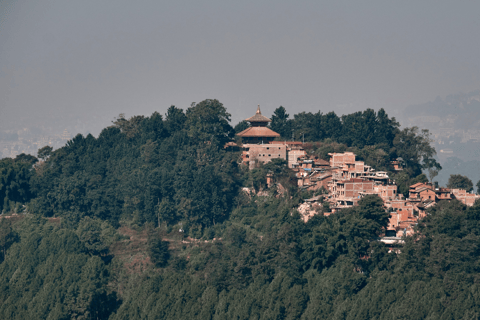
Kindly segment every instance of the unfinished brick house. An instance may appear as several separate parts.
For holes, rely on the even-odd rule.
[[[480,196],[466,192],[466,190],[460,189],[452,189],[452,193],[453,197],[468,206],[473,206],[476,200],[480,199]]]
[[[382,184],[376,184],[374,187],[374,194],[376,194],[382,198],[382,200],[386,201],[390,201],[395,199],[399,196],[403,197],[403,195],[398,195],[397,191],[398,189],[397,185],[396,185],[392,183],[388,183],[384,185]]]
[[[374,194],[374,182],[363,179],[357,178],[353,178],[348,180],[342,180],[338,181],[334,184],[332,184],[332,192],[337,194],[339,198],[346,198],[350,199],[354,198],[356,199],[360,199],[361,195]]]
[[[439,201],[449,201],[455,198],[468,206],[473,206],[475,202],[480,196],[468,193],[464,190],[460,189],[434,188],[430,183],[417,183],[409,187],[409,198],[402,200],[385,201],[385,205],[390,212],[391,210],[391,216],[387,233],[391,235],[394,229],[398,237],[411,234],[414,226],[418,220],[426,216],[426,210],[431,207],[435,206]],[[408,217],[406,214],[408,211]]]
[[[473,206],[476,200],[480,199],[480,196],[466,192],[467,191],[462,189],[458,189],[438,188],[434,189],[432,185],[428,183],[418,183],[411,186],[409,190],[409,200],[412,201],[415,199],[419,199],[423,202],[431,202],[438,203],[439,201],[456,199],[468,206]]]
[[[325,171],[325,172],[313,170],[310,174],[305,176],[301,175],[301,173],[297,176],[297,180],[298,186],[306,189],[310,191],[320,190],[322,187],[326,190],[328,190],[328,185],[331,180],[332,176],[332,171]]]
[[[361,161],[356,161],[354,153],[348,151],[344,153],[331,153],[328,166],[324,160],[309,157],[299,158],[293,166],[296,171],[300,187],[312,190],[326,184],[329,192],[324,200],[330,202],[331,213],[325,212],[326,216],[332,214],[341,209],[355,206],[362,197],[371,194],[375,194],[382,198],[385,208],[390,214],[389,222],[384,234],[388,237],[399,237],[413,234],[415,226],[421,218],[426,216],[426,210],[440,201],[447,201],[456,199],[471,207],[480,196],[468,193],[464,190],[440,188],[435,188],[429,183],[418,183],[409,187],[409,197],[405,199],[403,195],[398,193],[398,189],[395,181],[391,180],[386,172],[378,172]],[[321,197],[317,196],[309,200],[308,206],[312,207]],[[398,166],[395,170],[401,169]]]
[[[286,144],[287,148],[288,166],[290,168],[294,168],[297,164],[298,166],[298,159],[306,156],[306,152],[301,141],[275,141],[271,143],[281,143]]]
[[[413,226],[418,222],[418,218],[412,215],[408,210],[401,209],[395,212],[391,212],[389,222],[386,233],[387,236],[400,237],[413,234]]]
[[[347,152],[343,153],[329,153],[330,159],[330,166],[333,168],[339,168],[344,166],[344,164],[351,163],[355,163],[356,155],[352,152]]]
[[[312,191],[318,190],[323,187],[326,190],[328,190],[328,184],[331,180],[332,174],[332,170],[328,162],[315,156],[302,155],[301,157],[298,157],[296,162],[292,164],[292,170],[296,172],[297,182],[298,186],[305,189]],[[289,155],[289,161],[291,159]]]
[[[355,153],[349,152],[344,153],[330,153],[330,165],[332,169],[332,178],[329,184],[330,200],[334,207],[344,207],[350,205],[350,203],[356,204],[361,197],[370,194],[378,194],[384,201],[396,199],[398,197],[396,183],[391,180],[386,172],[377,172],[362,161],[356,161]]]
[[[378,172],[369,166],[365,165],[363,161],[356,161],[354,153],[348,152],[342,153],[330,153],[330,163],[333,175],[329,187],[329,200],[331,204],[332,212],[356,205],[361,198],[370,194],[376,194],[383,200],[385,207],[391,214],[390,220],[385,234],[392,236],[400,236],[413,233],[413,227],[417,222],[418,218],[424,215],[425,205],[422,201],[421,197],[423,196],[427,199],[435,194],[432,190],[423,188],[423,185],[412,186],[412,190],[417,198],[412,201],[405,199],[402,194],[398,194],[398,188],[395,181],[391,180],[386,172]],[[416,206],[421,205],[423,209],[422,213]]]
[[[408,201],[405,199],[398,197],[400,198],[398,198],[394,200],[390,200],[384,203],[387,210],[391,212],[397,212],[402,210],[404,211],[408,211],[410,215],[414,216],[414,211],[416,207],[412,202]]]
[[[435,188],[436,198],[439,200],[451,200],[455,198],[452,196],[452,192],[451,189],[443,188],[437,188],[436,190]]]

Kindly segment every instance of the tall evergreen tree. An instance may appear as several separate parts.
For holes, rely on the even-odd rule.
[[[289,125],[289,114],[286,113],[286,109],[282,106],[281,106],[276,109],[275,110],[273,115],[272,116],[270,126],[272,130],[278,133],[284,138],[289,138],[291,134],[291,129]]]

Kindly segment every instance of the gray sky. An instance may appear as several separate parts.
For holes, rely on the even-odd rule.
[[[233,124],[253,114],[260,103],[264,115],[270,116],[276,107],[283,105],[291,115],[302,111],[335,110],[339,115],[371,107],[377,109],[383,106],[392,116],[407,105],[421,103],[461,91],[465,92],[480,89],[479,1],[283,1],[214,1],[108,1],[31,0],[27,1],[0,1],[0,126],[13,125],[20,118],[25,122],[64,127],[55,122],[63,116],[84,119],[94,116],[110,120],[121,112],[128,115],[162,113],[172,104],[185,109],[192,103],[208,98],[218,98],[232,115]],[[89,129],[97,134],[101,127]]]

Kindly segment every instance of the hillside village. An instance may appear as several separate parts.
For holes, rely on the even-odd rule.
[[[160,114],[121,120],[104,129],[98,137],[77,135],[62,148],[39,153],[42,161],[28,154],[2,160],[0,167],[0,211],[4,211],[0,223],[0,319],[68,319],[73,318],[126,319],[148,318],[185,319],[218,319],[249,318],[330,319],[342,313],[345,319],[369,318],[389,319],[404,313],[415,319],[461,319],[467,309],[480,315],[479,294],[476,285],[480,271],[476,242],[480,244],[480,205],[470,206],[478,197],[462,190],[449,190],[430,185],[421,170],[429,166],[432,153],[428,138],[411,129],[397,130],[397,123],[370,111],[332,122],[318,114],[295,118],[301,124],[310,118],[324,120],[282,129],[258,111],[250,120],[251,126],[241,125],[232,130],[226,110],[218,100],[206,100],[184,111],[172,106],[164,119]],[[305,141],[281,141],[292,129],[305,133]],[[362,120],[373,120],[364,126],[347,126]],[[233,144],[234,129],[239,135]],[[386,140],[378,139],[385,131]]]
[[[279,141],[273,139],[280,138],[279,134],[267,127],[271,120],[261,114],[259,105],[255,115],[245,120],[250,122],[251,126],[236,135],[241,138],[241,144],[229,143],[229,147],[242,148],[242,163],[253,169],[258,163],[267,163],[275,159],[282,159],[287,162],[287,166],[295,172],[298,187],[310,191],[317,191],[322,190],[327,194],[321,194],[309,199],[299,206],[298,210],[305,222],[314,215],[322,213],[327,216],[334,213],[343,208],[347,208],[357,205],[360,199],[367,195],[377,195],[383,200],[385,208],[390,214],[390,220],[384,236],[389,237],[399,237],[412,234],[414,227],[420,219],[426,216],[426,210],[441,201],[456,199],[468,206],[472,206],[480,197],[465,190],[441,188],[434,186],[430,183],[417,183],[410,186],[408,198],[398,192],[398,187],[395,181],[389,177],[387,172],[376,170],[362,161],[357,161],[354,152],[334,153],[329,153],[329,161],[307,154],[303,143],[299,141]],[[392,160],[391,164],[395,171],[402,171],[403,158]],[[267,177],[267,184],[270,188],[274,183],[274,178],[270,173]]]

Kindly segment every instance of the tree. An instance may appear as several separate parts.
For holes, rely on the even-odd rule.
[[[391,147],[396,133],[399,131],[398,128],[400,125],[393,116],[390,120],[383,107],[377,112],[376,125],[376,144],[385,143]]]
[[[388,223],[390,215],[385,210],[383,206],[383,200],[379,196],[375,195],[367,195],[359,201],[358,205],[356,209],[360,216],[363,218],[369,219],[377,223],[377,227],[376,231],[380,232],[381,228],[385,228]]]
[[[406,170],[410,171],[410,175],[418,176],[422,170],[434,167],[438,169],[441,168],[437,162],[432,158],[436,155],[436,150],[430,145],[431,141],[430,136],[431,135],[428,130],[423,130],[419,131],[417,127],[410,128],[406,128],[397,133],[393,142],[395,150],[396,156],[404,159],[406,166]]]
[[[273,115],[272,116],[272,121],[270,125],[271,129],[276,132],[280,134],[282,137],[286,138],[290,133],[288,122],[289,114],[286,113],[286,110],[282,105],[275,110]]]
[[[21,163],[29,165],[32,165],[39,161],[38,160],[37,158],[31,155],[22,153],[22,154],[17,155],[15,159],[14,159],[16,163]]]
[[[449,179],[447,185],[448,188],[453,189],[463,189],[467,191],[467,192],[471,192],[473,189],[473,183],[468,177],[460,175],[461,174],[452,174]]]
[[[11,226],[11,219],[4,218],[0,218],[0,249],[2,253],[2,260],[6,260],[6,251],[15,240],[15,234]]]
[[[477,194],[480,194],[480,180],[479,180],[476,185],[477,189]]]
[[[76,233],[80,240],[85,246],[90,253],[94,255],[104,254],[108,250],[107,246],[103,243],[102,238],[102,230],[101,221],[96,219],[92,219],[89,217],[84,217],[80,222],[78,227]]]
[[[166,241],[162,241],[158,236],[150,235],[148,239],[148,249],[149,255],[153,263],[158,267],[162,267],[166,266],[170,257],[169,249],[168,247],[169,243]]]
[[[425,158],[423,161],[423,168],[428,169],[426,170],[432,169],[437,171],[437,175],[439,171],[442,170],[442,166],[433,158]]]
[[[44,161],[45,161],[49,158],[52,153],[53,149],[51,146],[45,146],[41,148],[40,148],[37,153],[38,157]]]
[[[435,168],[430,168],[426,171],[428,171],[428,175],[431,183],[432,183],[434,178],[437,176],[438,176],[439,170]]]
[[[167,131],[171,134],[184,128],[184,125],[186,120],[186,116],[182,109],[176,108],[173,104],[167,111],[165,119],[165,126],[167,129]]]
[[[330,138],[335,140],[339,138],[341,135],[342,131],[342,127],[343,125],[339,117],[332,111],[323,116],[322,119],[322,127],[324,131],[324,138]]]
[[[31,186],[31,178],[35,176],[36,171],[32,169],[32,166],[38,159],[30,155],[20,154],[15,159],[7,158],[0,160],[0,213],[2,212],[15,211],[22,204],[24,204],[34,197]]]
[[[289,123],[288,128],[294,131],[295,139],[299,141],[305,140],[308,141],[314,141],[318,140],[318,138],[323,136],[321,125],[321,118],[322,116],[320,112],[316,114],[301,112],[301,113],[294,115],[294,119]]]
[[[226,110],[222,103],[215,99],[207,99],[187,109],[186,115],[187,117],[186,124],[189,136],[201,143],[210,143],[219,147],[223,147],[226,142],[234,136],[234,130],[229,124],[231,115]]]
[[[247,121],[243,120],[244,121],[239,122],[234,128],[235,133],[237,134],[241,132],[251,126],[249,124]]]

